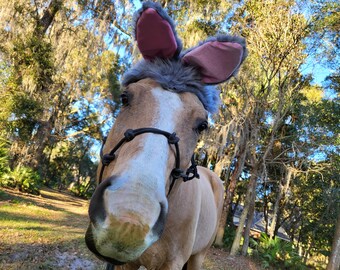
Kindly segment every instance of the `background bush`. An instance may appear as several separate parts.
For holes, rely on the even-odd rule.
[[[10,168],[9,167],[9,142],[6,141],[1,138],[0,139],[0,180],[2,176],[3,175],[9,172]]]
[[[22,166],[24,167],[18,166],[12,171],[10,170],[2,175],[0,178],[0,186],[8,187],[12,188],[16,188],[23,192],[31,193],[32,194],[39,195],[40,193],[40,189],[42,182],[40,178],[39,174],[32,169],[28,167]]]
[[[280,239],[275,236],[272,240],[266,233],[262,233],[257,243],[258,244],[252,243],[255,249],[252,254],[257,259],[261,262],[263,268],[267,269],[271,267],[275,269],[285,269],[300,270],[307,269],[306,265],[302,262],[302,258],[298,254],[298,253],[292,243]]]

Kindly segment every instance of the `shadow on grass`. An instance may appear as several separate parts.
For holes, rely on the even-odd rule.
[[[9,211],[3,210],[0,208],[0,228],[4,228],[1,225],[4,221],[10,221],[14,223],[22,224],[22,227],[18,226],[14,229],[28,229],[25,225],[31,222],[50,225],[63,226],[79,229],[85,229],[88,224],[88,220],[87,220],[86,216],[72,213],[64,210],[63,211],[59,210],[64,214],[62,218],[55,218],[43,215],[37,215],[35,216],[22,213],[12,213]],[[36,228],[45,228],[47,227],[40,226]]]
[[[24,227],[19,227],[15,229],[19,230],[32,231],[49,231],[52,229],[41,226],[30,226],[26,227],[26,226]],[[0,228],[1,230],[1,225]]]
[[[51,210],[68,212],[64,208],[53,205],[47,200],[54,200],[62,202],[65,202],[70,205],[78,207],[83,207],[83,204],[79,202],[76,202],[76,200],[83,200],[79,198],[73,199],[67,199],[67,197],[71,197],[71,195],[63,193],[63,198],[56,196],[51,195],[51,191],[49,194],[43,194],[39,196],[28,194],[23,193],[19,195],[16,195],[17,191],[9,190],[11,189],[1,190],[0,188],[0,206],[5,203],[20,204],[34,205]],[[45,198],[46,202],[38,201],[39,200],[44,200]],[[57,193],[57,190],[52,192]]]
[[[52,200],[61,200],[60,196],[57,196],[59,195],[63,196],[62,201],[65,202],[69,203],[70,205],[82,207],[83,205],[82,203],[78,202],[77,202],[73,199],[67,198],[71,196],[71,195],[65,192],[61,191],[55,191],[53,190],[54,193],[52,193],[50,192],[49,194],[43,193],[41,196],[44,198]],[[77,200],[81,200],[85,202],[87,200],[78,197]],[[57,195],[55,195],[56,193]]]
[[[33,205],[41,208],[59,212],[63,212],[67,216],[66,225],[74,220],[80,220],[86,218],[86,222],[88,222],[87,216],[87,212],[83,214],[76,213],[67,210],[67,206],[73,207],[73,209],[80,208],[84,208],[86,204],[86,200],[81,199],[76,197],[72,197],[72,195],[64,193],[62,197],[58,197],[58,195],[53,196],[53,194],[57,194],[60,192],[50,189],[46,189],[48,194],[45,193],[40,196],[33,195],[24,193],[20,193],[17,191],[9,189],[0,189],[0,212],[3,205],[4,207],[12,206],[14,207],[19,205],[28,206]],[[64,206],[58,206],[58,203],[55,202],[65,203]],[[31,214],[26,218],[31,219]],[[76,202],[80,200],[82,202]],[[1,213],[0,215],[0,221],[1,219]]]
[[[83,239],[79,238],[73,240],[50,244],[22,244],[10,245],[6,244],[0,246],[0,269],[4,269],[8,270],[15,269],[34,269],[80,269],[89,270],[104,269],[104,263],[99,260],[87,250]]]

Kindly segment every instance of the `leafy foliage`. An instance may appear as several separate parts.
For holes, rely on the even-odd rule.
[[[73,194],[79,197],[83,198],[90,199],[94,191],[95,187],[94,183],[89,176],[85,179],[82,179],[79,181],[73,184],[69,189]]]
[[[2,175],[0,179],[0,186],[2,186],[14,188],[18,188],[20,191],[38,195],[40,194],[41,181],[40,177],[37,172],[36,172],[32,169],[28,167],[22,167],[18,166],[12,171],[10,171]]]
[[[84,137],[80,137],[71,142],[67,142],[59,143],[53,150],[50,157],[50,167],[45,182],[47,185],[61,189],[69,188],[74,194],[81,197],[88,198],[91,196],[95,186],[95,177],[97,164],[92,160],[91,153],[89,148],[91,144],[91,139]]]
[[[2,176],[10,171],[9,162],[9,143],[0,137],[0,180]]]
[[[255,250],[252,255],[257,258],[261,261],[262,265],[265,269],[272,267],[276,269],[289,269],[302,270],[307,268],[303,263],[301,258],[291,243],[280,239],[276,237],[272,239],[264,233],[262,233],[259,239],[257,244],[253,243]]]
[[[233,222],[229,222],[225,228],[224,238],[223,239],[223,243],[225,248],[230,249],[232,245],[233,241],[235,237],[236,232],[235,228],[233,224],[230,224]]]

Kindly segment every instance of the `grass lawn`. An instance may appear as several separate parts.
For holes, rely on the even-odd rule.
[[[84,242],[84,233],[88,224],[87,211],[88,201],[73,197],[65,193],[60,193],[49,189],[45,189],[41,192],[41,196],[26,195],[12,190],[0,189],[0,269],[104,269],[104,264],[95,258],[87,249]]]
[[[105,264],[99,260],[88,251],[84,241],[84,236],[88,221],[87,211],[88,207],[88,201],[77,198],[65,192],[60,192],[50,189],[43,189],[40,196],[35,196],[18,192],[18,191],[0,188],[0,269],[6,270],[17,269],[23,270],[46,269],[81,269],[88,270],[105,269]],[[259,269],[253,262],[248,259],[242,258],[232,258],[228,257],[228,253],[220,249],[211,248],[204,264],[204,270],[255,270]]]

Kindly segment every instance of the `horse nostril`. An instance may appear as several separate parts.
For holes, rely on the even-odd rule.
[[[158,218],[155,224],[152,229],[152,232],[156,235],[160,237],[163,232],[164,228],[165,221],[167,214],[167,202],[161,202],[160,205],[160,213]]]
[[[105,220],[106,216],[106,214],[104,204],[104,192],[111,184],[115,176],[111,176],[98,185],[91,199],[89,207],[89,216],[92,223],[95,224],[100,220]]]

